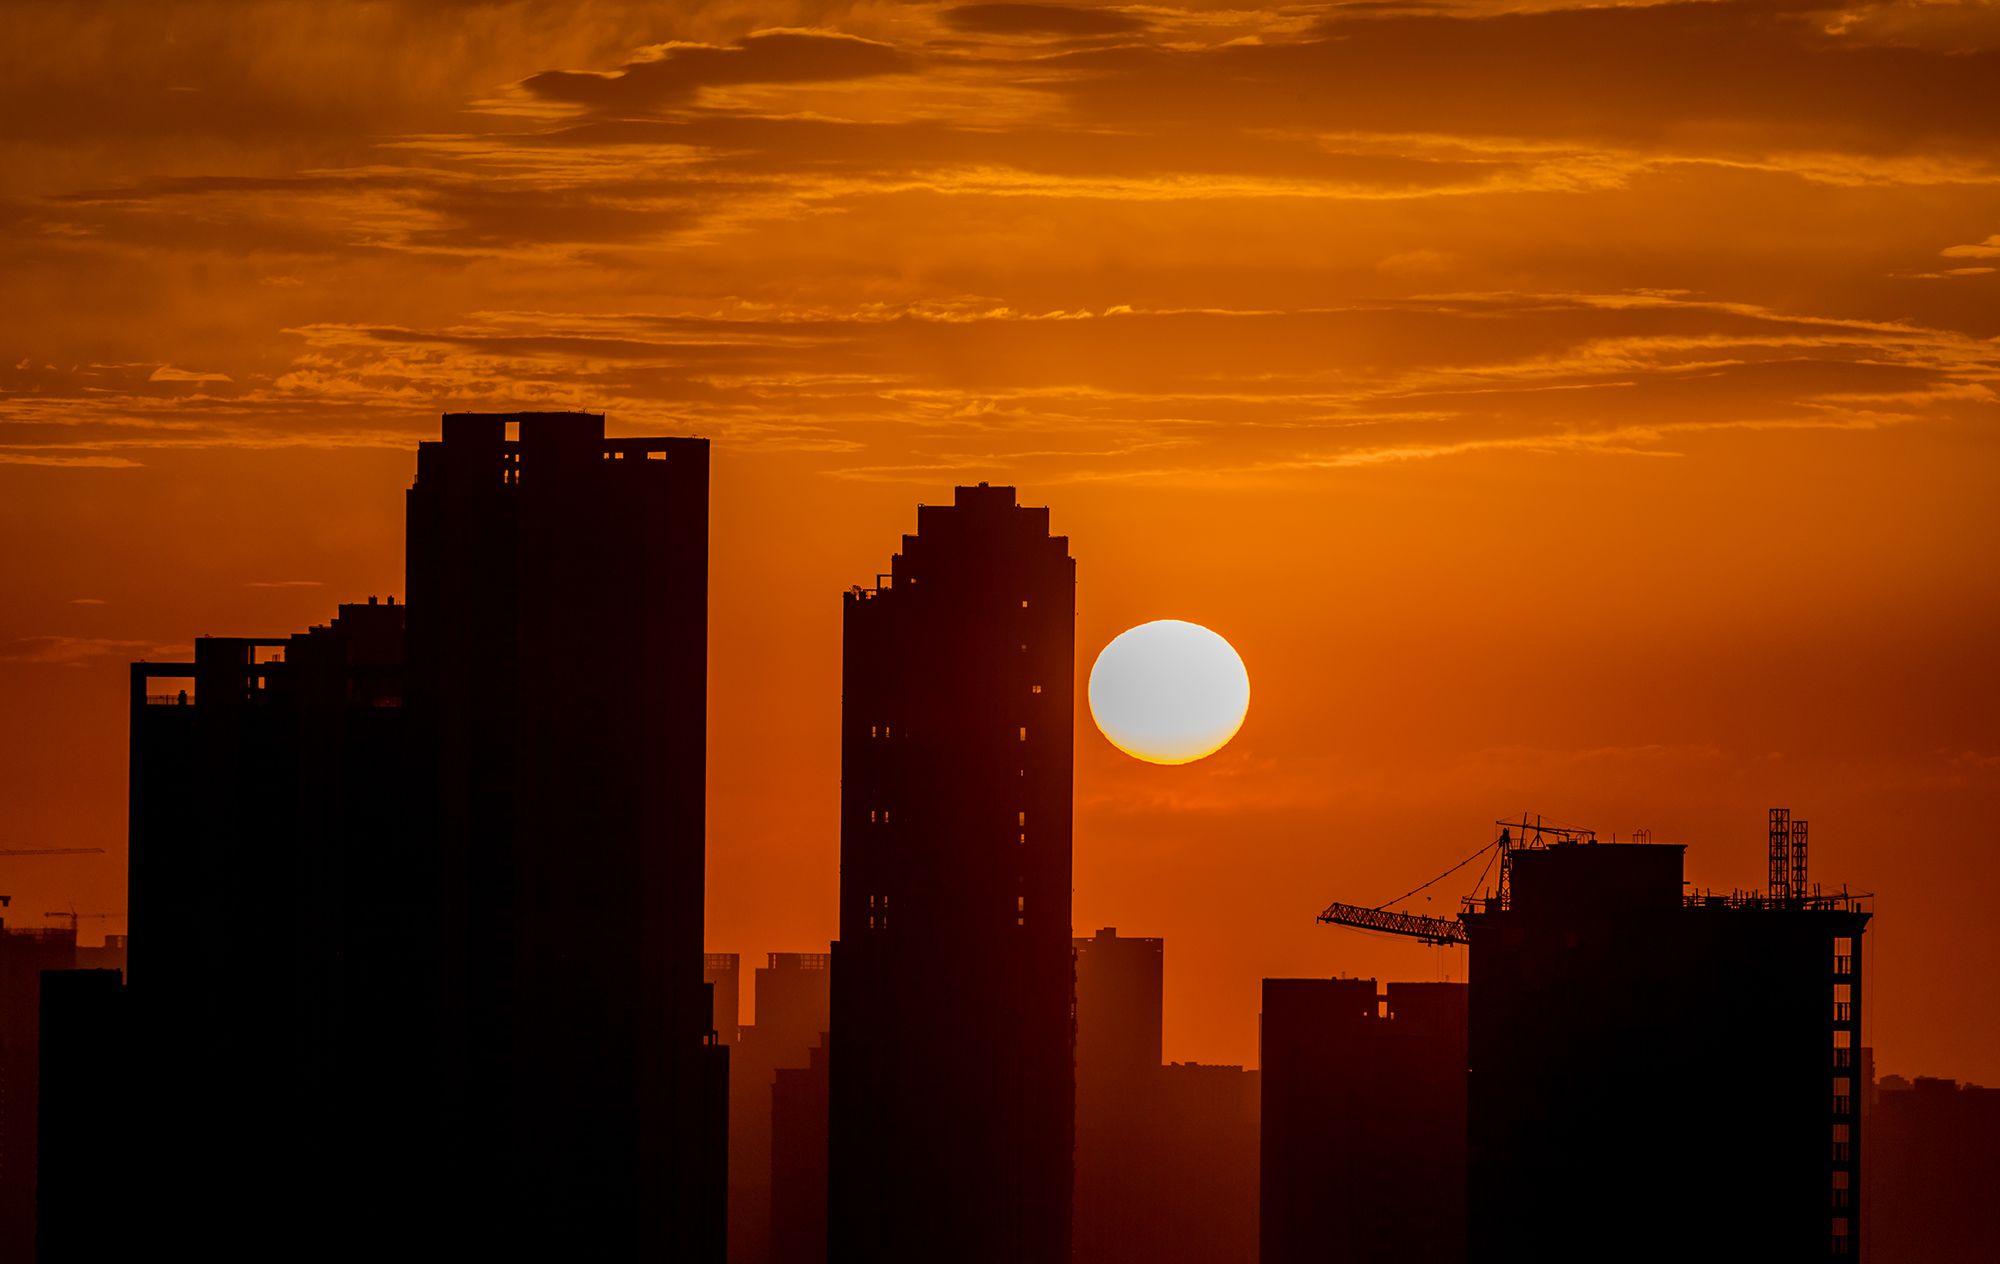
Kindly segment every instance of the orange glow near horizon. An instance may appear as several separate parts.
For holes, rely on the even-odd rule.
[[[126,662],[182,657],[196,635],[282,635],[332,618],[335,603],[403,593],[403,495],[443,411],[590,408],[618,435],[699,434],[712,440],[708,941],[714,951],[824,950],[837,925],[841,593],[873,579],[925,503],[986,479],[1044,506],[1078,562],[1078,696],[1096,648],[1163,611],[1225,631],[1257,675],[1256,719],[1212,756],[1173,768],[1126,758],[1076,712],[1075,924],[1165,939],[1167,1058],[1255,1065],[1262,976],[1463,977],[1455,956],[1314,924],[1329,900],[1372,906],[1448,868],[1519,812],[1685,844],[1696,886],[1761,885],[1767,808],[1811,818],[1813,877],[1873,893],[1867,1037],[1882,1071],[2000,1083],[2000,853],[1985,839],[2000,816],[2000,410],[2000,8],[1969,4],[1457,0],[1411,6],[891,2],[366,4],[105,0],[5,5],[0,26],[0,847],[104,847],[103,855],[0,858],[9,925],[48,925],[35,910],[124,914]],[[285,909],[236,909],[246,941],[286,933]],[[1455,875],[1415,908],[1456,912]]]

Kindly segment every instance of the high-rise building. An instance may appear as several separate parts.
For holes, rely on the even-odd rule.
[[[435,759],[434,831],[440,849],[444,998],[452,1109],[464,1145],[459,1192],[497,1231],[496,1246],[613,1258],[719,1256],[723,1240],[722,1133],[727,1049],[709,1044],[713,1016],[703,980],[708,452],[704,439],[607,439],[601,414],[446,414],[441,441],[419,445],[417,478],[408,495],[409,706],[416,738]]]
[[[1854,896],[1820,893],[1805,882],[1803,822],[1772,820],[1772,891],[1728,894],[1683,891],[1683,846],[1599,843],[1575,832],[1547,846],[1514,847],[1503,895],[1479,902],[1463,919],[1470,938],[1469,1227],[1472,1260],[1686,1260],[1720,1252],[1736,1259],[1797,1260],[1852,1256],[1858,1244],[1860,1133],[1857,1100],[1862,933],[1869,915]]]
[[[333,622],[286,638],[203,637],[189,661],[133,664],[130,705],[130,1020],[135,1052],[131,1151],[139,1213],[167,1240],[226,1261],[367,1235],[371,1212],[391,1214],[407,1149],[357,1170],[363,1137],[410,1124],[425,1063],[419,1055],[432,997],[427,969],[429,867],[413,830],[414,787],[401,697],[404,608],[372,600],[340,606]],[[344,1172],[369,1171],[373,1197],[359,1213],[310,1234],[303,1228],[339,1199]]]
[[[1264,979],[1260,1042],[1262,1079],[1260,1257],[1264,1264],[1323,1264],[1334,1261],[1452,1264],[1465,1256],[1466,985],[1448,983],[1391,983],[1379,993],[1375,979],[1271,979]]]
[[[1075,574],[1065,538],[1050,536],[1047,509],[1018,506],[1012,487],[958,487],[951,506],[924,506],[886,576],[847,595],[844,614],[840,922],[835,958],[830,1076],[830,1257],[837,1260],[1061,1261],[1069,1258],[1072,1161],[1071,843]]]
[[[422,443],[408,503],[408,604],[343,605],[333,625],[284,639],[202,638],[191,662],[135,664],[132,703],[132,1011],[150,1082],[138,1153],[153,1178],[139,1184],[164,1237],[212,1258],[312,1256],[394,1236],[412,1250],[722,1259],[727,1049],[714,1043],[710,991],[703,980],[707,446],[698,439],[606,439],[601,415],[452,415],[439,442]],[[245,924],[280,925],[279,935],[246,936]]]

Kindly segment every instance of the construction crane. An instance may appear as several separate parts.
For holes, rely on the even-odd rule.
[[[101,920],[122,917],[124,914],[98,913],[82,914],[72,910],[44,912],[43,917],[54,919],[61,918],[69,920],[72,933],[78,932],[80,920]]]
[[[1543,848],[1554,842],[1595,842],[1595,831],[1547,824],[1538,816],[1531,821],[1525,812],[1519,821],[1495,821],[1502,829],[1497,838],[1439,875],[1396,898],[1372,908],[1337,902],[1330,903],[1317,918],[1317,922],[1407,937],[1440,946],[1468,943],[1468,932],[1462,918],[1443,918],[1391,910],[1391,906],[1401,903],[1490,852],[1497,851],[1500,871],[1499,883],[1495,899],[1502,908],[1509,902],[1512,853],[1517,850]]]
[[[88,854],[101,854],[104,849],[99,847],[80,848],[67,847],[63,848],[0,848],[0,857],[17,856],[65,855]]]

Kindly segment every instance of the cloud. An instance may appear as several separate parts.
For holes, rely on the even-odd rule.
[[[948,8],[942,15],[946,25],[957,31],[993,35],[1039,35],[1069,37],[1083,37],[1126,34],[1146,29],[1148,23],[1135,15],[1121,11],[1057,5],[1008,3],[981,3]]]
[[[1492,13],[1474,10],[1384,15],[1336,10],[1322,20],[1311,38],[1188,48],[1134,47],[1082,51],[1046,59],[1045,70],[1074,72],[1049,83],[1093,123],[1161,126],[1169,120],[1203,125],[1595,140],[1721,154],[1768,151],[1902,152],[1917,138],[1947,149],[1992,154],[2000,127],[2000,46],[1950,52],[1828,34],[1786,5],[1698,1]]]
[[[172,655],[179,652],[178,647],[169,647],[143,640],[57,635],[42,635],[17,638],[0,650],[0,662],[12,662],[77,667],[108,657],[130,660],[158,654]]]
[[[2000,258],[2000,233],[1989,237],[1980,243],[1951,246],[1940,252],[1942,256],[1950,258]]]
[[[688,104],[702,88],[746,84],[794,84],[862,79],[905,72],[916,65],[909,55],[884,43],[831,31],[777,29],[756,32],[729,46],[684,43],[668,44],[649,50],[649,55],[610,73],[549,70],[527,77],[522,86],[536,98],[605,111],[640,110]]]
[[[147,380],[153,382],[180,382],[189,383],[212,382],[228,382],[232,380],[227,374],[186,370],[164,364],[154,370]]]

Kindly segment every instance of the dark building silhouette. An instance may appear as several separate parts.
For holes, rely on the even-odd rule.
[[[1851,896],[1817,894],[1805,881],[1803,826],[1773,813],[1773,891],[1761,894],[1683,894],[1682,846],[1596,843],[1580,837],[1512,850],[1501,896],[1477,903],[1464,919],[1470,938],[1470,1239],[1472,1260],[1681,1260],[1719,1253],[1739,1259],[1798,1260],[1853,1255],[1857,1243],[1860,1124],[1856,1113],[1862,934],[1868,915]]]
[[[133,1154],[141,1212],[166,1240],[195,1244],[219,1258],[247,1258],[277,1249],[304,1253],[388,1229],[373,1218],[415,1210],[416,1159],[409,1147],[371,1156],[371,1197],[322,1231],[305,1235],[379,1137],[422,1128],[435,978],[431,957],[434,870],[416,827],[417,785],[402,698],[403,607],[375,603],[342,605],[333,623],[287,638],[200,638],[191,662],[135,664],[132,669],[130,786],[131,1024],[137,1049]],[[250,917],[276,924],[274,933],[246,942],[242,927]]]
[[[1076,993],[1076,1157],[1072,1258],[1079,1264],[1148,1259],[1164,1190],[1157,1189],[1153,1161],[1161,1093],[1164,944],[1159,938],[1119,937],[1116,928],[1103,928],[1089,938],[1074,938]]]
[[[101,944],[92,946],[79,943],[76,947],[76,969],[103,969],[116,970],[122,975],[126,967],[128,936],[120,934],[107,934]]]
[[[772,1264],[824,1264],[828,1259],[828,1149],[829,1087],[827,1049],[823,1040],[810,1049],[805,1067],[779,1067],[775,1072],[771,1089],[769,1258]]]
[[[1158,1070],[1159,1095],[1150,1151],[1144,1161],[1149,1174],[1151,1218],[1135,1225],[1137,1249],[1122,1258],[1164,1264],[1210,1264],[1217,1261],[1253,1261],[1259,1250],[1260,1186],[1260,1073],[1232,1065],[1171,1063]]]
[[[811,1123],[794,1113],[789,1132],[780,1132],[774,1119],[774,1085],[778,1073],[808,1067],[815,1047],[830,1024],[830,954],[782,952],[768,954],[767,964],[754,970],[755,1022],[741,1027],[739,1043],[731,1050],[729,1168],[729,1258],[736,1264],[761,1264],[782,1258],[780,1238],[811,1241],[822,1259],[825,1251],[825,1114],[823,1086],[817,1098],[821,1117]],[[780,1167],[792,1172],[817,1170],[821,1187],[804,1210],[776,1200],[774,1183]],[[818,1227],[801,1230],[801,1214]],[[824,1078],[824,1065],[815,1073]]]
[[[40,1142],[38,1156],[36,1259],[42,1264],[95,1264],[127,1258],[148,1237],[132,1218],[132,1157],[128,1150],[133,1054],[126,989],[116,968],[86,968],[45,972],[41,990]]]
[[[434,757],[445,1010],[451,1134],[463,1138],[460,1197],[498,1230],[494,1248],[640,1257],[670,1252],[712,1259],[723,1249],[726,1047],[711,1044],[712,1008],[703,979],[708,449],[703,439],[606,439],[600,414],[448,414],[441,442],[422,443],[408,503],[409,705],[416,740]]]
[[[1260,1037],[1262,1085],[1260,1259],[1266,1264],[1300,1264],[1342,1261],[1447,1264],[1465,1259],[1467,987],[1449,983],[1391,983],[1379,993],[1375,979],[1264,979]]]
[[[1073,1257],[1076,1264],[1198,1264],[1255,1259],[1258,1230],[1258,1075],[1238,1067],[1162,1062],[1164,941],[1118,935],[1116,928],[1074,940],[1076,987],[1076,1159]]]
[[[1018,506],[1012,487],[958,487],[951,506],[923,506],[887,576],[846,596],[844,620],[840,933],[835,958],[830,1076],[830,1258],[838,1260],[1064,1261],[1070,1254],[1073,1074],[1070,923],[1075,569],[1064,538],[1049,536],[1048,510]]]
[[[707,447],[699,439],[605,439],[602,416],[581,413],[446,416],[443,441],[422,444],[408,504],[408,604],[343,605],[333,624],[284,639],[202,638],[191,662],[133,666],[131,785],[132,1020],[145,1059],[135,1155],[146,1175],[138,1188],[158,1233],[214,1258],[335,1257],[394,1238],[405,1251],[722,1259],[727,1049],[713,1042],[711,990],[703,980]],[[271,944],[246,945],[240,926],[254,912],[286,928]]]
[[[0,919],[0,1259],[31,1259],[35,1241],[37,1119],[40,1067],[41,988],[43,971],[70,970],[75,964],[75,937],[72,929],[8,929]]]
[[[1868,1257],[1877,1264],[1975,1264],[1992,1259],[1995,1253],[1992,1199],[2000,1184],[2000,1090],[1938,1078],[1887,1076],[1872,1086],[1865,1109],[1869,1153],[1861,1176],[1868,1213],[1864,1235]]]

